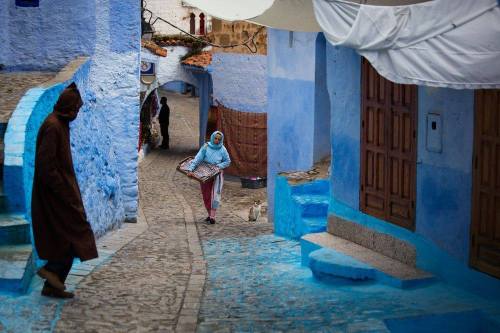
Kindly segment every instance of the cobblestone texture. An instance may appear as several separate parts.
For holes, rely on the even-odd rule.
[[[28,89],[35,87],[53,78],[57,74],[52,72],[7,72],[3,73],[0,73],[0,122],[7,122],[15,109],[21,97],[25,94]]]
[[[442,283],[436,283],[424,288],[404,290],[370,282],[352,282],[343,279],[333,280],[328,283],[321,282],[313,278],[310,270],[300,265],[300,247],[298,242],[288,240],[272,235],[262,235],[255,237],[231,237],[207,239],[203,242],[204,252],[208,267],[207,282],[199,316],[198,332],[344,332],[387,332],[384,319],[421,315],[465,311],[482,308],[497,314],[500,309],[498,305]]]

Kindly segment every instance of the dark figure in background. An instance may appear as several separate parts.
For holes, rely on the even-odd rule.
[[[66,291],[64,283],[73,263],[73,258],[78,257],[82,261],[93,259],[98,256],[94,235],[86,216],[73,165],[70,144],[70,132],[69,123],[75,120],[83,103],[76,85],[72,83],[62,92],[51,114],[49,114],[39,129],[36,145],[35,167],[32,196],[32,222],[35,246],[40,258],[48,261],[46,265],[38,271],[38,275],[46,280],[41,293],[45,296],[64,298],[72,298],[74,294]]]
[[[161,134],[163,138],[162,143],[160,147],[164,149],[169,149],[169,133],[168,129],[169,125],[170,111],[169,107],[167,104],[167,98],[163,96],[160,100],[161,107],[159,115],[159,121],[161,129]]]

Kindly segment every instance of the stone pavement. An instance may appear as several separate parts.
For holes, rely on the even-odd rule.
[[[169,94],[169,103],[171,107],[171,151],[155,150],[144,159],[139,168],[140,208],[137,224],[124,224],[120,229],[112,231],[97,241],[100,258],[92,261],[75,264],[68,279],[69,290],[75,290],[76,298],[68,301],[55,300],[39,296],[42,282],[38,277],[34,278],[28,294],[23,296],[0,295],[0,331],[19,332],[192,332],[196,330],[201,300],[206,277],[206,267],[197,230],[205,237],[225,237],[229,235],[249,236],[272,232],[264,217],[257,223],[244,222],[245,215],[254,199],[265,201],[265,189],[254,190],[242,189],[239,182],[226,182],[222,206],[216,226],[208,226],[202,221],[205,215],[198,183],[175,171],[176,164],[186,156],[195,154],[197,150],[197,99]],[[227,200],[234,197],[233,204]]]
[[[197,133],[196,100],[176,95],[168,95],[172,113],[171,150],[155,150],[145,158],[139,167],[140,207],[137,224],[124,224],[120,229],[112,231],[98,240],[100,259],[75,265],[68,280],[71,289],[76,291],[76,298],[67,302],[40,297],[41,280],[35,277],[28,296],[0,295],[0,331],[15,332],[274,332],[388,332],[383,322],[385,318],[487,308],[500,316],[499,306],[440,283],[422,289],[402,290],[372,283],[353,283],[338,281],[327,284],[314,279],[309,269],[300,266],[300,243],[273,236],[271,226],[264,218],[258,222],[247,222],[244,214],[255,198],[265,199],[265,190],[242,189],[238,181],[226,181],[216,225],[208,225],[203,221],[206,216],[198,183],[175,171],[178,161],[196,152]]]
[[[38,86],[43,83],[46,82],[55,77],[56,73],[50,72],[0,72],[0,122],[7,122],[10,118],[21,97],[25,94],[28,89]]]

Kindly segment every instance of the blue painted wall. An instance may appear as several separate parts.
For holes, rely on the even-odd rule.
[[[330,135],[330,101],[327,86],[326,53],[326,40],[323,33],[318,33],[316,40],[316,48],[315,53],[316,57],[315,66],[315,106],[314,145],[313,160],[316,162],[330,155],[331,146]]]
[[[12,69],[32,69],[55,70],[62,67],[76,56],[93,54],[96,36],[96,0],[85,1],[75,0],[68,0],[63,2],[56,0],[41,0],[39,7],[16,7],[15,1],[5,0],[0,5],[0,41],[3,49],[0,55],[0,62]],[[106,6],[100,2],[99,6]]]
[[[469,232],[471,220],[472,168],[474,121],[474,91],[419,87],[418,141],[417,186],[417,203],[416,232],[431,240],[443,249],[465,263],[468,263],[469,247]],[[441,153],[431,152],[426,149],[426,122],[428,113],[437,113],[441,115],[443,127],[442,145],[443,149]]]
[[[207,131],[208,115],[209,109],[212,104],[212,100],[213,84],[211,75],[206,70],[191,66],[184,66],[184,68],[190,72],[194,76],[198,83],[196,88],[199,93],[199,145],[200,147],[205,143],[206,129]]]
[[[36,140],[38,129],[45,118],[51,111],[58,98],[60,93],[64,88],[64,84],[58,84],[49,88],[34,88],[29,91],[23,96],[10,120],[5,136],[4,189],[7,196],[9,210],[16,212],[26,212],[29,220],[31,216],[31,198],[35,156]]]
[[[0,4],[0,45],[5,46],[0,48],[0,64],[7,65],[7,60],[10,41],[9,28],[8,24],[9,20],[9,9],[10,1],[1,1]]]
[[[431,271],[448,282],[482,294],[489,297],[498,297],[498,293],[492,294],[492,290],[499,290],[499,281],[468,267],[469,243],[469,231],[471,220],[472,169],[474,117],[474,91],[419,87],[418,114],[417,191],[416,231],[412,232],[360,212],[359,207],[360,149],[360,58],[353,50],[327,45],[327,56],[328,87],[331,100],[332,134],[332,144],[333,158],[331,184],[332,196],[329,210],[336,215],[407,241],[415,245],[418,253],[417,264],[424,269]],[[426,145],[427,113],[437,113],[441,115],[443,127],[443,149],[441,153],[428,151]]]
[[[96,17],[90,28],[98,32],[92,43],[95,51],[88,62],[76,72],[71,80],[76,82],[81,92],[84,104],[77,119],[71,125],[71,144],[74,164],[88,218],[97,236],[127,220],[136,220],[138,195],[137,174],[137,149],[139,122],[139,97],[140,11],[140,3],[134,0],[118,1],[100,1],[100,5],[78,13],[78,17]],[[15,128],[14,123],[10,121],[6,141],[6,174],[10,172],[8,167],[23,167],[22,157],[24,157],[28,174],[17,191],[24,187],[25,209],[29,210],[29,202],[31,187],[29,175],[34,152],[34,142],[40,123],[47,114],[52,111],[52,106],[57,98],[56,90],[63,87],[53,88],[38,91],[43,98],[27,100],[22,110],[16,111],[13,117],[25,117],[24,123],[31,126]],[[10,131],[25,131],[27,145],[18,152],[21,147],[14,141],[20,137],[14,136],[7,138]],[[110,25],[110,18],[115,14],[121,18],[122,24]],[[63,42],[57,52],[65,54],[67,45]],[[13,148],[12,160],[8,159],[9,145]],[[60,15],[57,10],[46,17]],[[6,193],[12,197],[16,197],[16,192]],[[34,44],[32,52],[37,51],[38,46]],[[69,20],[63,24],[72,25],[73,21]],[[37,91],[28,92],[28,97]],[[42,1],[47,4],[52,1]]]
[[[355,209],[359,209],[360,163],[360,103],[361,93],[360,88],[361,66],[361,58],[354,50],[341,47],[335,47],[327,44],[327,72],[328,88],[331,104],[331,145],[332,149],[331,190],[333,197]]]
[[[167,83],[161,86],[161,89],[168,91],[180,93],[184,93],[186,90],[186,83],[182,81],[170,81],[172,82],[167,82]]]
[[[441,248],[465,263],[468,259],[469,243],[469,230],[471,219],[472,160],[474,112],[472,91],[419,87],[418,116],[417,208],[416,225],[416,232],[431,240]],[[332,191],[334,199],[354,209],[359,209],[360,145],[360,94],[361,60],[354,50],[327,45],[328,86],[331,102],[333,160],[332,165]],[[428,113],[440,113],[443,121],[443,150],[440,154],[426,150],[426,122]]]
[[[267,57],[264,55],[254,55],[231,53],[213,53],[212,62],[209,68],[213,82],[213,99],[218,101],[225,106],[234,110],[259,113],[267,111]]]
[[[316,33],[293,33],[293,41],[291,46],[289,42],[289,32],[275,29],[268,29],[268,61],[267,65],[268,85],[268,173],[267,193],[268,197],[268,218],[273,222],[274,212],[275,178],[279,171],[306,170],[312,167],[314,158],[314,144],[315,78],[315,59]]]
[[[78,79],[85,95],[84,101],[86,105],[72,127],[72,139],[75,167],[85,201],[92,207],[88,213],[96,233],[101,234],[106,230],[116,226],[124,220],[135,220],[137,216],[138,188],[137,177],[137,149],[139,122],[139,91],[140,87],[139,74],[140,48],[140,2],[133,0],[111,1],[100,1],[96,9],[96,29],[95,52],[92,56],[89,72]],[[111,17],[119,17],[121,24],[110,24]]]

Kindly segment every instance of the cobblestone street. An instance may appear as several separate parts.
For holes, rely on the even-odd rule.
[[[265,189],[252,190],[241,188],[241,184],[229,177],[225,184],[222,203],[215,226],[207,224],[198,183],[175,171],[176,164],[186,156],[195,154],[197,144],[197,99],[168,94],[171,111],[171,150],[154,150],[139,164],[140,209],[137,223],[124,224],[120,229],[111,231],[98,240],[100,259],[75,264],[68,279],[69,289],[75,291],[77,297],[67,302],[40,297],[41,280],[35,276],[29,294],[19,297],[0,295],[0,331],[15,332],[298,332],[388,332],[383,320],[389,317],[400,317],[452,311],[469,311],[479,307],[497,309],[480,298],[440,283],[414,290],[403,290],[374,283],[335,282],[328,284],[315,280],[308,268],[301,266],[299,243],[274,236],[271,224],[264,218],[255,223],[246,221],[245,213],[255,198],[265,200]]]
[[[265,189],[254,190],[242,189],[239,181],[226,181],[222,207],[218,213],[216,225],[208,225],[203,221],[206,216],[201,200],[198,183],[175,171],[176,164],[186,156],[196,154],[197,140],[197,110],[196,99],[169,94],[169,104],[172,110],[170,150],[155,150],[147,156],[140,165],[139,177],[141,214],[138,219],[147,222],[147,229],[113,256],[106,264],[99,267],[84,279],[76,288],[77,298],[66,303],[60,315],[55,331],[60,332],[95,331],[102,332],[195,331],[206,274],[206,269],[198,234],[204,239],[228,237],[252,236],[271,233],[272,229],[265,218],[256,223],[244,221],[241,211],[246,211],[255,198],[265,198]]]

